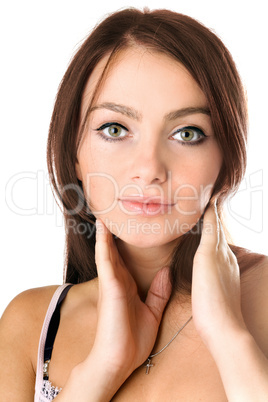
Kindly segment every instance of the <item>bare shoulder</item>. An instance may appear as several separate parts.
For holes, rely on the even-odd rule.
[[[64,387],[72,369],[78,364],[85,360],[91,350],[94,343],[97,323],[98,282],[97,278],[84,283],[74,285],[69,291],[61,307],[60,316],[60,323],[55,340],[52,357],[49,369],[49,377],[51,382],[59,387]],[[73,352],[70,355],[70,344]]]
[[[68,293],[68,295],[62,309],[62,314],[68,313],[72,313],[77,310],[80,310],[86,307],[96,308],[98,299],[98,277],[89,281],[81,283],[74,285]]]
[[[43,324],[48,307],[55,292],[59,285],[31,289],[23,292],[14,298],[7,307],[0,321],[0,370],[1,374],[0,379],[1,394],[5,396],[7,401],[18,402],[26,402],[34,399],[34,391],[39,341]],[[74,285],[68,293],[61,309],[61,323],[59,332],[64,332],[63,340],[66,338],[66,333],[73,335],[77,323],[77,328],[84,327],[80,324],[85,320],[86,312],[90,311],[93,315],[96,309],[98,294],[98,283],[96,279],[92,281],[80,284]],[[62,338],[57,336],[56,341],[59,337],[59,343],[66,347],[65,354],[68,349],[65,343],[61,342]],[[58,354],[53,352],[53,359],[54,361]],[[62,348],[55,348],[58,349],[63,353]],[[78,337],[78,346],[80,337]],[[76,324],[74,320],[78,320]]]
[[[13,313],[17,311],[17,309],[22,309],[29,305],[33,303],[37,303],[37,307],[42,309],[42,305],[49,303],[55,291],[59,285],[52,285],[54,286],[49,286],[37,288],[29,289],[19,294],[10,302],[5,311],[3,315],[3,319],[8,314]],[[35,313],[32,308],[32,311],[28,311],[28,313]],[[46,309],[44,305],[44,310]]]
[[[45,315],[50,302],[53,295],[58,286],[50,286],[28,290],[23,292],[14,298],[7,307],[0,321],[0,369],[1,373],[0,386],[4,396],[12,392],[12,401],[22,401],[30,400],[33,396],[35,377],[35,371],[34,367],[37,356],[39,339]],[[17,380],[21,377],[21,381]]]
[[[242,265],[241,274],[241,302],[243,315],[247,326],[250,332],[254,337],[256,341],[267,357],[268,357],[268,322],[267,318],[268,314],[268,257],[264,255],[253,253],[247,250],[241,249],[240,252],[241,254],[237,261]]]
[[[261,289],[267,289],[268,273],[268,256],[261,254],[250,252],[246,249],[244,255],[237,260],[240,266],[241,274],[241,287],[243,296],[250,299],[251,301],[257,297],[267,297],[267,292],[262,292]]]
[[[4,312],[0,322],[0,326],[1,332],[6,331],[27,330],[30,324],[31,331],[35,327],[41,322],[43,322],[44,317],[46,313],[48,306],[55,291],[58,287],[58,285],[50,286],[26,290],[15,297],[9,304]]]

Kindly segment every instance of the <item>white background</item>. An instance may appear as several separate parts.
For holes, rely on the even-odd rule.
[[[80,0],[12,1],[2,3],[0,12],[1,48],[0,78],[1,82],[1,268],[0,295],[0,315],[10,300],[18,293],[29,288],[62,283],[64,252],[64,229],[61,214],[54,201],[47,179],[46,156],[46,144],[49,122],[58,85],[74,52],[96,23],[108,13],[131,5],[135,7],[166,8],[189,15],[198,19],[217,33],[232,53],[248,92],[250,124],[249,163],[246,178],[237,196],[228,205],[228,225],[236,244],[267,255],[268,222],[267,213],[263,206],[267,204],[267,185],[268,169],[267,156],[268,116],[267,51],[267,8],[264,0],[245,1],[186,0],[182,1],[134,0],[130,3],[122,0],[92,2]],[[19,209],[37,209],[32,215],[19,214]]]

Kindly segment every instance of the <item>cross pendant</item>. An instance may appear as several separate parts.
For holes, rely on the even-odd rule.
[[[151,359],[149,358],[146,360],[148,361],[146,365],[145,364],[146,368],[146,374],[149,374],[150,368],[154,366],[154,364],[151,364]]]

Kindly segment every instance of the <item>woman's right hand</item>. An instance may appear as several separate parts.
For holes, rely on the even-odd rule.
[[[96,224],[97,228],[95,255],[99,281],[98,319],[96,335],[92,353],[105,364],[106,369],[112,373],[123,373],[127,377],[147,359],[154,345],[163,311],[170,296],[171,290],[168,267],[165,267],[158,272],[154,279],[148,292],[146,300],[142,302],[138,294],[136,284],[125,265],[118,251],[112,235],[102,221],[97,220]]]

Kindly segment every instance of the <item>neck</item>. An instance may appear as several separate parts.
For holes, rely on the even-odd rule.
[[[170,264],[171,259],[174,248],[178,243],[178,239],[170,243],[163,245],[154,247],[146,248],[137,247],[127,243],[117,238],[116,242],[119,252],[124,261],[126,266],[136,282],[140,296],[144,300],[150,287],[152,281],[157,272],[162,268]]]

